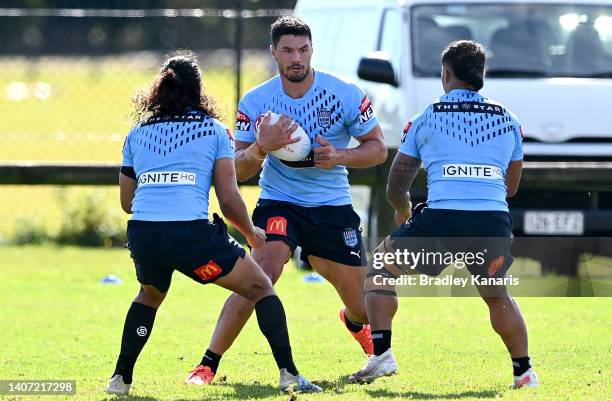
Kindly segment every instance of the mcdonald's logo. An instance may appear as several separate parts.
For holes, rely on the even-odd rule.
[[[266,234],[275,234],[285,236],[287,235],[287,222],[286,218],[279,216],[275,217],[272,217],[267,220]]]
[[[194,270],[194,273],[204,281],[210,280],[216,277],[221,274],[222,270],[212,259],[209,262],[201,266]]]
[[[497,272],[503,265],[505,258],[503,255],[495,259],[490,262],[488,268],[488,273],[489,277],[493,277]]]

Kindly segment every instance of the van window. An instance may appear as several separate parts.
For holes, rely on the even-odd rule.
[[[556,4],[512,4],[508,3],[492,4],[454,4],[419,5],[412,8],[411,20],[412,32],[413,74],[420,77],[440,77],[440,54],[449,42],[462,39],[473,39],[485,45],[488,55],[488,77],[603,77],[612,78],[612,5]]]
[[[402,41],[403,35],[397,34],[402,31],[403,16],[400,11],[396,9],[386,9],[383,15],[383,22],[379,46],[379,50],[387,54],[397,76],[399,76],[400,70],[400,62],[402,54]]]
[[[325,10],[325,12],[319,10],[313,11],[309,10],[304,12],[299,16],[310,26],[313,38],[313,67],[326,69],[349,76],[354,76],[360,59],[369,52],[375,49],[380,27],[380,12],[374,12],[369,8],[354,9]]]

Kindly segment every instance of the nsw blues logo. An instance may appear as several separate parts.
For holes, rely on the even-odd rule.
[[[355,247],[358,243],[358,235],[356,229],[352,228],[348,228],[343,231],[343,237],[345,245],[349,247]]]
[[[323,108],[319,108],[317,111],[318,123],[319,126],[323,128],[327,128],[331,126],[331,111]]]

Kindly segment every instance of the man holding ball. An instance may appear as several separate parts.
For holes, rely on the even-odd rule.
[[[298,245],[302,248],[302,258],[308,260],[315,270],[334,286],[345,306],[340,312],[340,319],[368,355],[374,351],[363,298],[364,260],[359,217],[352,208],[347,168],[367,168],[383,163],[388,155],[382,131],[375,117],[369,100],[362,89],[330,74],[313,70],[310,65],[313,50],[310,28],[299,18],[291,16],[278,19],[271,27],[271,53],[278,66],[279,74],[248,92],[239,104],[236,126],[236,173],[239,181],[247,180],[263,169],[259,183],[262,191],[253,215],[253,223],[266,231],[267,241],[261,248],[253,249],[252,256],[275,283],[280,276],[283,268]],[[211,382],[224,352],[230,347],[253,312],[253,303],[240,295],[232,294],[224,305],[200,371],[207,370],[204,380],[194,379],[199,384]],[[298,142],[300,138],[291,138],[298,125],[309,135],[312,151],[305,159],[297,161],[282,160],[270,154],[286,145]],[[356,148],[346,149],[352,136],[360,143]],[[280,120],[271,124],[272,113],[281,114]]]

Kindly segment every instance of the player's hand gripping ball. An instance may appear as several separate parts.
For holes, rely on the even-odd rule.
[[[300,161],[305,159],[309,154],[311,150],[311,146],[310,139],[308,135],[298,123],[294,122],[291,124],[296,124],[297,128],[287,140],[293,143],[286,143],[278,149],[269,151],[270,154],[282,160],[289,161]],[[265,114],[257,118],[254,129],[256,138],[259,138],[259,129]],[[275,113],[270,113],[270,118],[267,124],[272,125],[277,124],[281,116]]]

